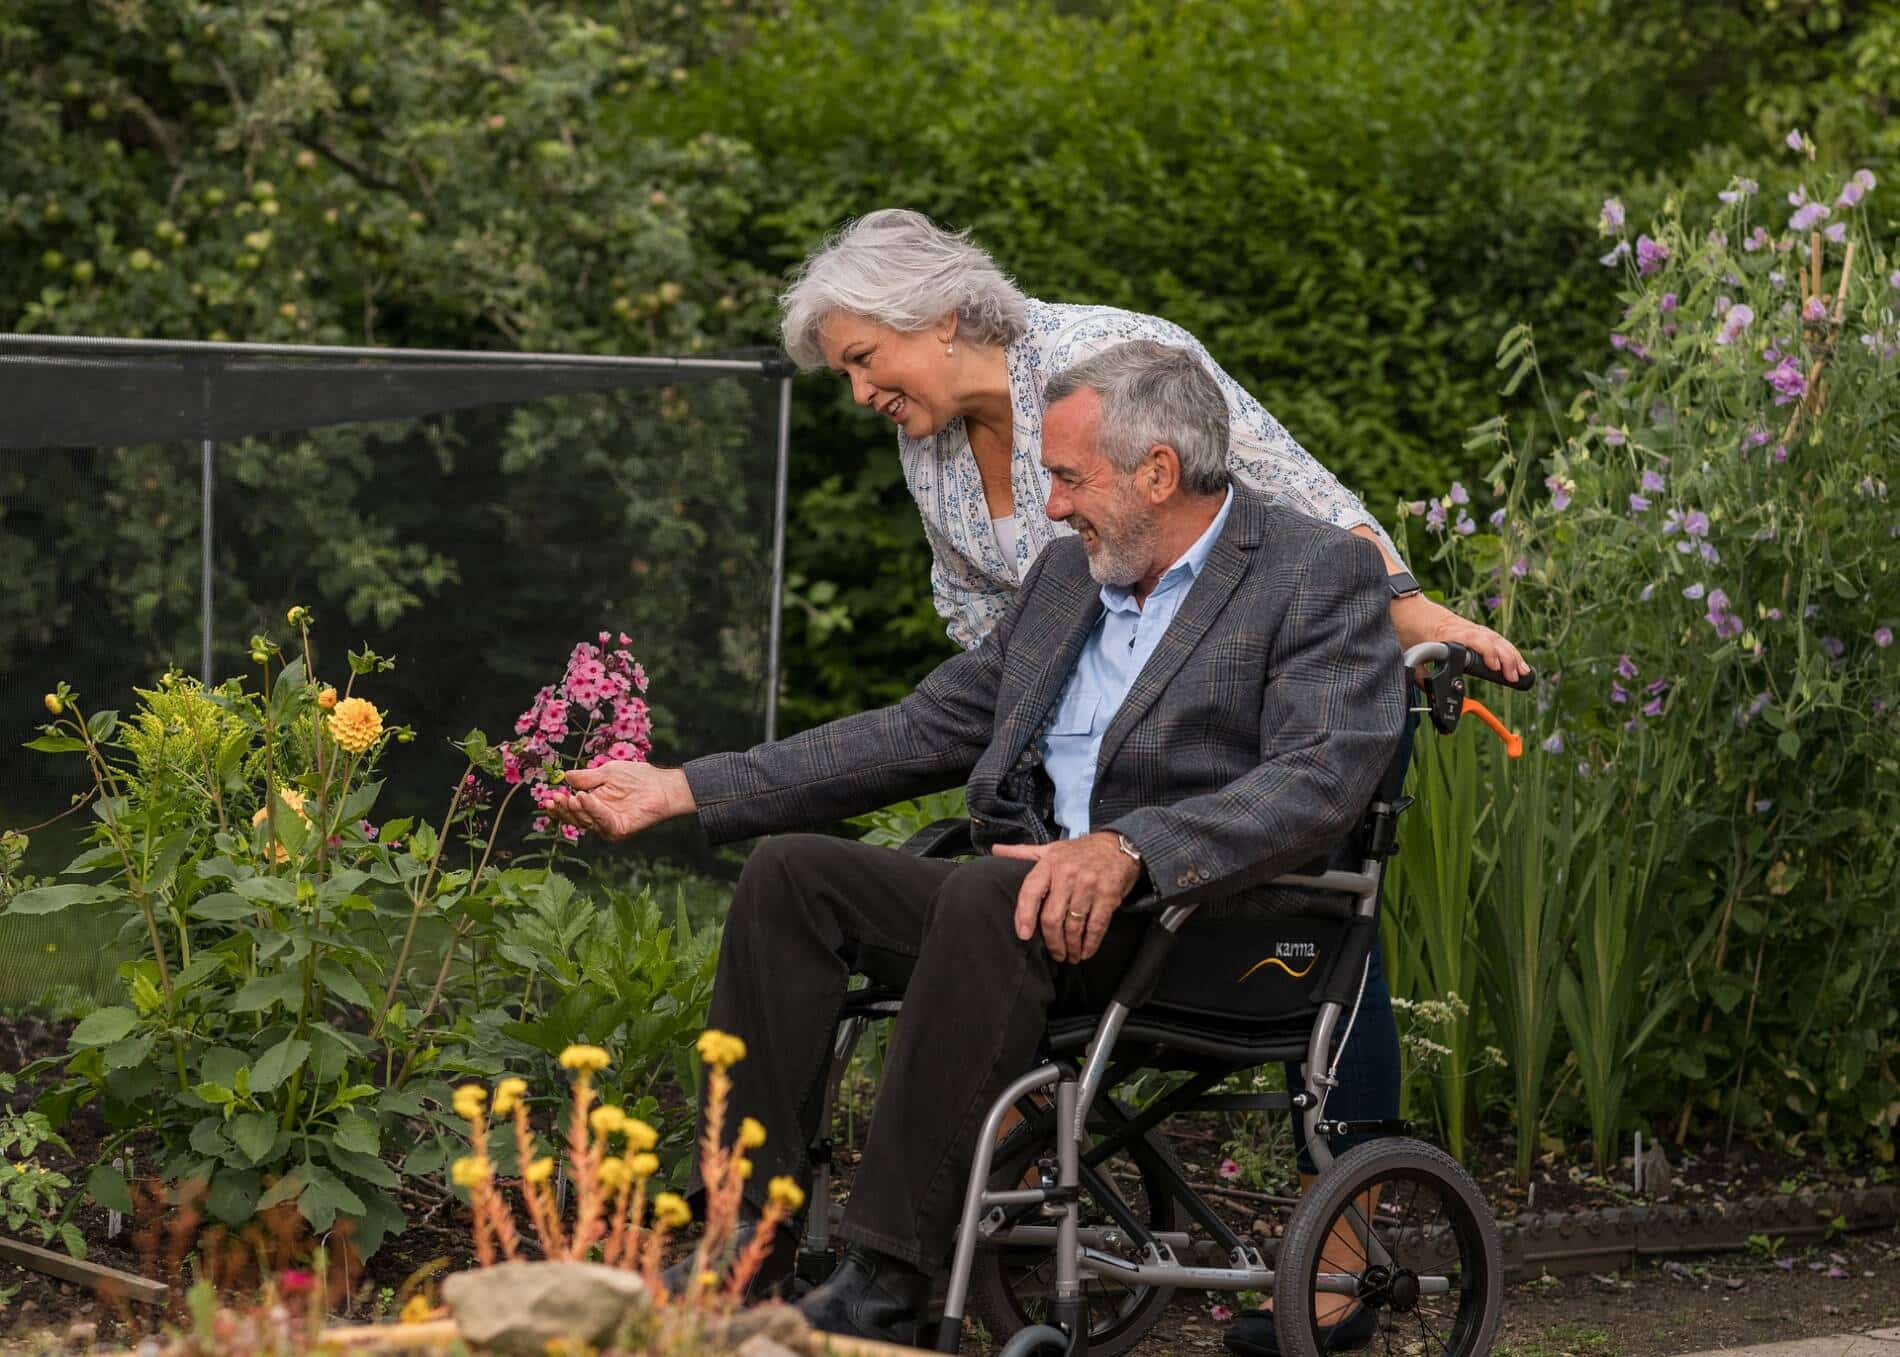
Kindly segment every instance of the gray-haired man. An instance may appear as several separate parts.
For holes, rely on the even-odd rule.
[[[1181,903],[1267,879],[1308,860],[1354,824],[1399,738],[1404,708],[1383,563],[1371,543],[1232,489],[1225,468],[1227,405],[1205,370],[1187,352],[1140,340],[1109,349],[1060,375],[1048,386],[1042,457],[1053,481],[1046,512],[1078,530],[1036,560],[1012,612],[977,649],[945,661],[902,702],[740,753],[709,755],[674,771],[623,762],[568,777],[578,795],[553,813],[614,840],[695,810],[713,838],[728,839],[824,823],[965,780],[979,858],[956,864],[823,836],[795,835],[762,843],[744,869],[727,923],[709,1022],[746,1039],[750,1056],[735,1072],[735,1115],[757,1116],[771,1132],[753,1182],[784,1172],[805,1177],[835,1018],[854,969],[907,976],[905,999],[841,1234],[854,1245],[839,1273],[802,1303],[813,1323],[832,1330],[907,1342],[954,1234],[962,1184],[983,1116],[1006,1082],[1029,1067],[1051,1011],[1106,1002],[1140,930],[1115,912],[1138,885]],[[1215,909],[1265,910],[1243,893]]]

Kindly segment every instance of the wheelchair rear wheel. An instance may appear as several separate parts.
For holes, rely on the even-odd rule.
[[[1457,1162],[1435,1146],[1409,1139],[1385,1139],[1363,1144],[1344,1154],[1310,1186],[1289,1218],[1276,1266],[1275,1311],[1280,1348],[1287,1357],[1309,1357],[1338,1348],[1370,1346],[1375,1352],[1432,1354],[1436,1357],[1482,1357],[1490,1348],[1500,1318],[1502,1262],[1498,1232],[1480,1192]],[[1341,1307],[1348,1296],[1358,1303]]]
[[[1048,1322],[1048,1304],[1054,1288],[1054,1245],[978,1246],[974,1261],[967,1313],[985,1326],[992,1341],[999,1346],[1025,1327]],[[1085,1283],[1090,1325],[1090,1357],[1114,1357],[1139,1343],[1173,1299],[1174,1288],[1129,1285],[1095,1277]],[[1165,1188],[1158,1167],[1165,1163],[1181,1171],[1171,1152],[1154,1139],[1143,1138],[1096,1167],[1102,1178],[1134,1218],[1151,1231],[1177,1231],[1185,1229],[1179,1204]],[[996,1186],[1018,1186],[1053,1149],[1052,1126],[1023,1123],[1005,1137],[998,1150],[991,1181]],[[1113,1215],[1085,1185],[1081,1198],[1081,1224],[1084,1230],[1115,1229]],[[1050,1226],[1054,1223],[1030,1214],[1024,1224]],[[1108,1126],[1091,1116],[1091,1130],[1104,1133]]]

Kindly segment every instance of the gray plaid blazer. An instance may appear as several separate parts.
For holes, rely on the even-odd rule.
[[[1266,906],[1267,896],[1247,888],[1315,859],[1356,825],[1397,746],[1405,712],[1404,683],[1382,558],[1372,543],[1236,488],[1234,506],[1202,572],[1105,733],[1091,804],[1092,827],[1122,832],[1141,851],[1155,892],[1183,903],[1217,896]],[[1036,744],[1103,608],[1080,538],[1067,536],[1042,551],[1010,612],[978,648],[946,660],[897,705],[841,719],[774,743],[694,760],[684,768],[704,826],[715,841],[811,826],[966,782],[977,846],[1053,840],[1049,783]]]

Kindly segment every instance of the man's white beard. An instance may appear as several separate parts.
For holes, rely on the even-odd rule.
[[[1120,588],[1129,588],[1139,581],[1148,570],[1158,530],[1153,518],[1135,499],[1130,484],[1125,481],[1118,489],[1112,518],[1091,521],[1098,538],[1097,550],[1090,555],[1088,563],[1091,576],[1097,583]]]

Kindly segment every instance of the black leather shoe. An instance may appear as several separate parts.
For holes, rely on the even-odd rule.
[[[1282,1357],[1273,1310],[1252,1309],[1243,1311],[1223,1335],[1223,1342],[1227,1349],[1241,1357]],[[1316,1333],[1319,1349],[1324,1352],[1345,1351],[1366,1347],[1379,1330],[1377,1316],[1371,1308],[1362,1305],[1356,1308],[1348,1317],[1333,1324],[1317,1326]]]
[[[826,1282],[798,1303],[798,1307],[813,1328],[830,1333],[910,1346],[914,1344],[931,1290],[930,1275],[902,1261],[855,1244],[847,1249],[844,1261]]]
[[[776,1226],[773,1246],[747,1289],[745,1300],[751,1302],[783,1297],[787,1283],[792,1280],[799,1248],[799,1235],[787,1222]],[[678,1296],[689,1290],[693,1282],[693,1253],[689,1251],[687,1255],[663,1271],[660,1278],[669,1295]],[[749,1246],[757,1231],[759,1222],[755,1220],[741,1223],[734,1233],[731,1249],[735,1256]]]

